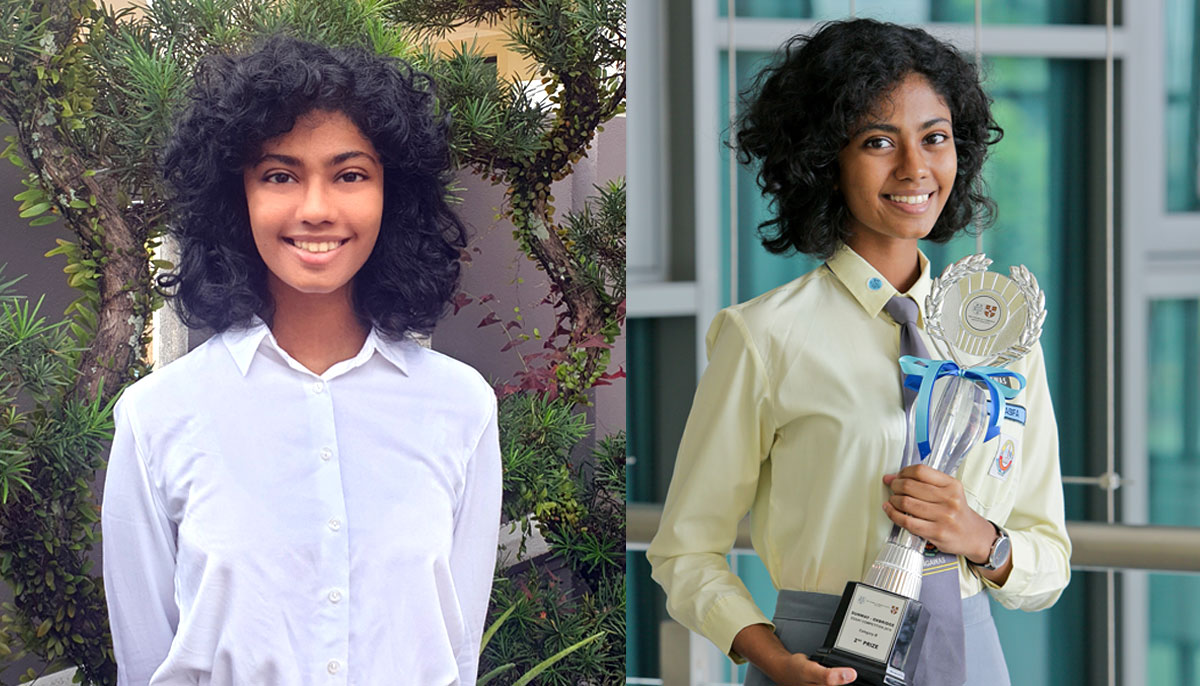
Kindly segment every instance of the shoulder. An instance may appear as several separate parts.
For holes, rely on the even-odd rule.
[[[836,296],[837,278],[822,265],[794,280],[745,302],[723,309],[714,320],[708,334],[709,349],[721,333],[729,325],[737,327],[743,337],[756,348],[765,361],[782,349],[794,352],[802,347],[812,327],[829,312],[829,305]]]
[[[466,405],[489,415],[496,404],[495,394],[492,387],[476,369],[467,364],[448,355],[420,345],[413,341],[406,341],[404,345],[406,372],[413,379],[452,394]]]
[[[781,317],[805,317],[819,311],[836,286],[836,277],[822,265],[800,277],[749,300],[726,309],[737,314],[745,323],[750,332],[756,334],[777,328]]]
[[[140,415],[157,408],[162,410],[187,406],[188,397],[207,384],[219,383],[222,377],[237,373],[236,366],[224,346],[220,345],[220,334],[212,337],[186,354],[145,376],[126,387],[117,403],[117,407],[134,408]]]

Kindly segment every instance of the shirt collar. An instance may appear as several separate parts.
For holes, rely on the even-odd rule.
[[[843,244],[825,264],[841,282],[869,316],[877,317],[887,302],[899,292],[868,262],[848,246]],[[918,257],[921,271],[917,281],[905,294],[909,296],[917,303],[922,325],[925,317],[925,300],[930,291],[931,283],[929,274],[930,266],[928,258],[918,249]]]
[[[226,330],[222,335],[224,343],[231,354],[241,374],[245,377],[256,354],[260,349],[264,341],[282,355],[286,361],[291,361],[290,357],[278,344],[266,323],[258,315],[254,315],[251,324],[246,328]],[[355,357],[333,365],[322,377],[328,376],[330,372],[339,373],[362,364],[376,352],[396,367],[403,373],[407,373],[404,346],[410,344],[408,340],[396,342],[385,339],[381,336],[376,328],[372,327],[362,349]]]

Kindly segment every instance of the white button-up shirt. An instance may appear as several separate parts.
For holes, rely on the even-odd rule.
[[[497,547],[501,490],[501,474],[495,397],[489,385],[471,367],[409,341],[391,342],[371,331],[360,353],[316,376],[280,348],[264,323],[258,319],[253,328],[218,334],[186,356],[130,386],[116,405],[116,424],[103,501],[104,578],[121,685],[283,685],[474,684]]]

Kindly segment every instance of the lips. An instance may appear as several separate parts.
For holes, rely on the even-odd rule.
[[[887,202],[891,206],[903,212],[911,214],[920,214],[925,212],[931,205],[931,201],[937,191],[911,192],[906,193],[884,194],[882,196]]]
[[[891,200],[906,204],[915,205],[922,204],[929,199],[931,192],[924,192],[926,193],[892,194],[886,196]]]
[[[325,237],[306,237],[302,238],[290,237],[284,237],[284,241],[309,252],[319,253],[328,251],[336,248],[348,241],[348,238]]]
[[[350,239],[346,238],[342,239],[331,237],[301,238],[290,238],[286,237],[282,239],[297,257],[307,264],[316,265],[325,264],[333,260]]]

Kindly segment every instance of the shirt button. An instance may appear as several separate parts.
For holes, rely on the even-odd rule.
[[[342,595],[340,591],[335,589],[331,591],[328,595],[330,602],[337,604],[342,599]]]
[[[882,280],[876,277],[872,277],[868,282],[868,287],[872,290],[879,290],[882,286]]]
[[[327,666],[328,672],[331,674],[335,674],[339,671],[340,667],[340,663],[336,660],[330,660]]]
[[[336,531],[340,530],[341,526],[340,520],[334,518],[329,520],[328,525],[331,530]]]
[[[322,460],[326,461],[330,460],[333,454],[332,450],[329,448],[323,448],[320,453],[320,456]]]
[[[325,383],[321,381],[317,381],[312,384],[312,388],[313,392],[318,394],[322,393],[325,387]]]

